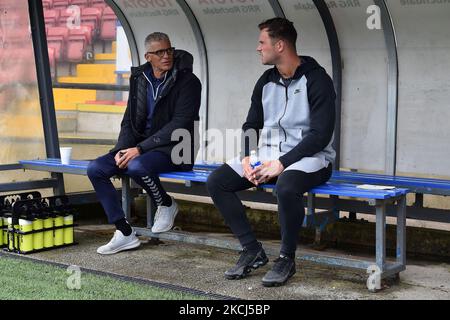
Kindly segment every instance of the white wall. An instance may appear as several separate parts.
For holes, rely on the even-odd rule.
[[[245,120],[250,104],[250,99],[255,83],[261,75],[268,67],[261,65],[259,56],[256,50],[259,34],[258,24],[264,20],[274,17],[274,13],[268,2],[260,0],[220,1],[209,0],[209,1],[188,0],[187,2],[192,9],[204,34],[208,55],[210,83],[210,98],[208,121],[208,127],[223,131],[227,129],[239,129]],[[209,161],[223,161],[234,156],[232,151],[225,154],[224,150],[214,149],[218,152],[210,153]]]
[[[392,14],[397,35],[399,60],[399,106],[397,172],[410,175],[419,174],[445,176],[450,177],[450,63],[450,2],[443,1],[429,4],[410,4],[406,1],[389,1],[388,4]]]
[[[298,1],[286,0],[279,1],[286,18],[293,22],[298,34],[297,49],[300,55],[305,55],[314,57],[327,71],[330,76],[332,76],[332,64],[329,44],[325,28],[318,11],[315,7],[312,0],[300,0]]]
[[[334,20],[340,42],[343,68],[342,73],[343,82],[342,101],[341,167],[368,170],[384,171],[385,164],[387,94],[387,52],[384,37],[383,30],[368,30],[367,21],[370,15],[366,13],[367,8],[374,3],[370,0],[352,1],[353,6],[344,6],[350,2],[328,1],[329,4],[337,4],[330,7],[330,11]]]

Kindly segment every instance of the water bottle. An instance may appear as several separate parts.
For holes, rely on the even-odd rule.
[[[64,225],[66,226],[64,229],[64,244],[72,244],[74,241],[74,236],[73,215],[69,215],[64,217]]]
[[[250,153],[250,166],[254,169],[262,164],[261,163],[260,161],[259,161],[255,150],[252,150]]]

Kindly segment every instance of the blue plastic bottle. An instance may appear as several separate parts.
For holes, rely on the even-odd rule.
[[[250,166],[254,169],[262,164],[261,163],[260,161],[259,161],[255,150],[252,150],[250,154]]]

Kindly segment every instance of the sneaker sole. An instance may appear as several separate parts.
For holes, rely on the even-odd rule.
[[[114,254],[119,252],[133,249],[139,247],[141,243],[140,242],[138,239],[137,241],[127,244],[116,249],[115,250],[101,253],[97,251],[97,253],[101,254],[102,255],[107,255]]]
[[[286,279],[282,282],[268,282],[262,281],[263,286],[266,287],[277,287],[282,286],[297,272],[295,271],[293,272],[291,272]]]
[[[161,233],[169,231],[173,228],[174,221],[179,211],[178,206],[177,208],[174,215],[173,216],[172,221],[171,219],[171,224],[165,229],[157,231],[154,231],[152,227],[152,233]]]
[[[267,264],[269,260],[268,257],[266,260],[259,262],[256,263],[249,267],[245,268],[243,274],[237,275],[225,275],[225,278],[229,280],[239,280],[244,278],[249,274],[250,274],[252,270],[255,270]]]

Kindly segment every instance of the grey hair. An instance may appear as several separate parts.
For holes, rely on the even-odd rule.
[[[170,40],[167,34],[160,32],[154,32],[150,34],[145,38],[145,47],[147,48],[149,47],[151,42],[167,41],[170,42]]]

